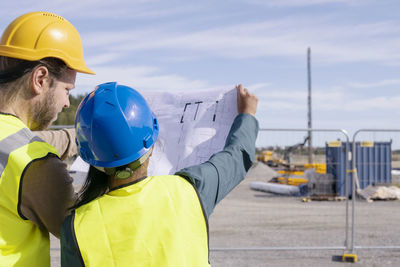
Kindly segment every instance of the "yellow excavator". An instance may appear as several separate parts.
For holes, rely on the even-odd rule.
[[[277,155],[273,150],[264,150],[258,155],[257,160],[260,161],[264,162],[266,164],[271,167],[277,167],[286,164],[284,160]]]
[[[273,150],[265,150],[260,153],[257,158],[258,160],[263,162],[272,167],[278,172],[279,176],[274,181],[283,184],[293,185],[297,186],[301,184],[307,183],[308,181],[304,176],[304,170],[313,168],[317,171],[315,172],[323,174],[326,173],[326,164],[322,163],[310,163],[298,165],[292,164],[290,154],[296,149],[305,145],[308,140],[308,137],[306,137],[303,142],[290,146],[285,148],[283,158],[279,157]]]

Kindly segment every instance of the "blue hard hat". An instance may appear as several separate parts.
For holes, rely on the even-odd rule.
[[[116,82],[111,82],[98,85],[95,90],[83,99],[78,108],[75,119],[76,139],[79,154],[83,160],[91,165],[99,167],[116,167],[128,164],[138,159],[151,149],[157,139],[159,130],[156,117],[148,105],[145,99],[135,90],[127,86],[117,84]]]

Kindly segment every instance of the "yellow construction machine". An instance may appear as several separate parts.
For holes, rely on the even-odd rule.
[[[277,167],[281,165],[285,164],[285,161],[278,156],[273,150],[264,150],[257,156],[257,160],[262,162],[266,164],[271,167]]]
[[[283,158],[278,156],[273,150],[265,150],[260,153],[258,157],[258,160],[263,162],[272,167],[276,170],[279,175],[274,181],[283,184],[293,185],[297,186],[301,184],[307,183],[308,181],[304,176],[304,171],[308,169],[315,169],[316,172],[322,174],[326,173],[326,163],[319,163],[295,164],[292,162],[291,155],[293,151],[304,146],[308,140],[308,137],[306,137],[303,142],[290,146],[286,147],[283,154]]]

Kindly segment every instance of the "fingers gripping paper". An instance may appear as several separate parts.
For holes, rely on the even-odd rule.
[[[211,155],[219,151],[224,147],[226,138],[234,119],[237,114],[237,93],[236,89],[217,90],[175,94],[162,92],[145,92],[143,94],[151,108],[157,117],[159,126],[159,136],[154,148],[150,161],[148,171],[148,175],[159,175],[172,174],[181,169],[189,166],[199,164],[209,159]],[[88,166],[84,166],[79,158],[70,170],[81,171],[87,171]]]

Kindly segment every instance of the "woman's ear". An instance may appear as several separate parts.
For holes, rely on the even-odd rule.
[[[48,69],[45,66],[41,65],[34,69],[31,76],[31,89],[34,95],[39,95],[45,91],[46,91],[50,84],[50,78]]]

